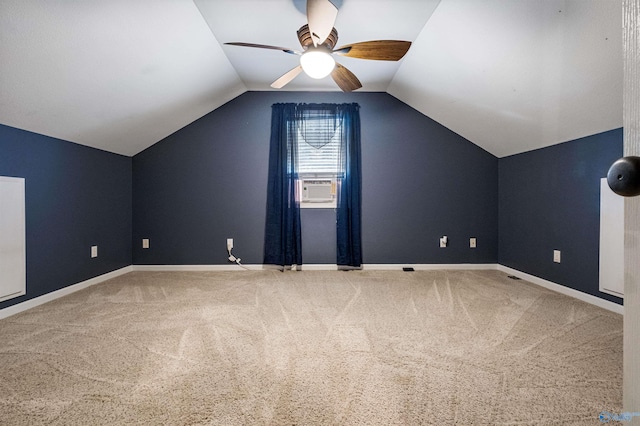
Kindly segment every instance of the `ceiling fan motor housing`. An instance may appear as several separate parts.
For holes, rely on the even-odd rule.
[[[304,50],[306,50],[311,46],[313,46],[313,41],[312,36],[309,29],[308,24],[304,24],[297,32],[297,35],[300,43]],[[322,45],[331,51],[335,46],[338,39],[338,32],[334,27],[329,35]]]

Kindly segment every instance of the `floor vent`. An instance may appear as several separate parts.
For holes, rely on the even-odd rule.
[[[414,270],[414,268],[412,267],[403,267],[402,270],[406,272],[413,272]]]
[[[507,277],[513,280],[521,280],[521,279],[513,275],[510,275]]]

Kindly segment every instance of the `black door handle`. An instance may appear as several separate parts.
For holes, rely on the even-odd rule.
[[[607,175],[607,182],[612,191],[619,195],[626,197],[630,197],[640,195],[640,157],[634,156],[626,156],[628,157],[623,157],[614,162],[610,168]]]

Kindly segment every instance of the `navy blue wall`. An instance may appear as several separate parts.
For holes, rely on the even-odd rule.
[[[228,103],[137,155],[133,158],[133,264],[227,264],[225,244],[227,236],[235,239],[234,253],[246,263],[262,263],[271,111],[271,104],[279,102],[357,102],[361,105],[363,185],[363,250],[365,263],[497,263],[498,159],[475,145],[385,93],[351,93],[248,92]],[[303,231],[303,257],[306,264],[335,262],[335,211],[306,209],[302,211]],[[451,245],[444,250],[437,247],[440,235],[449,235]],[[478,249],[469,249],[469,237],[478,237]],[[150,249],[141,249],[141,238],[150,238]]]
[[[132,174],[131,158],[110,153],[6,126],[0,125],[0,175],[25,178],[26,206],[27,295],[0,303],[0,309],[112,271],[131,264],[132,196],[131,186]],[[93,244],[99,246],[99,258],[90,259],[90,248]]]
[[[598,292],[599,234],[599,203],[600,179],[606,176],[609,166],[623,154],[623,133],[621,128],[565,143],[499,159],[499,263],[541,278],[596,296],[619,303],[621,299]],[[553,249],[561,250],[561,264],[553,263]]]

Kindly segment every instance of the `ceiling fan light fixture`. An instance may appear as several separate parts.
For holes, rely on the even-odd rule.
[[[305,73],[310,77],[316,79],[322,79],[329,75],[333,70],[335,66],[335,61],[331,54],[325,51],[318,49],[310,49],[301,56],[300,60],[300,64]]]

